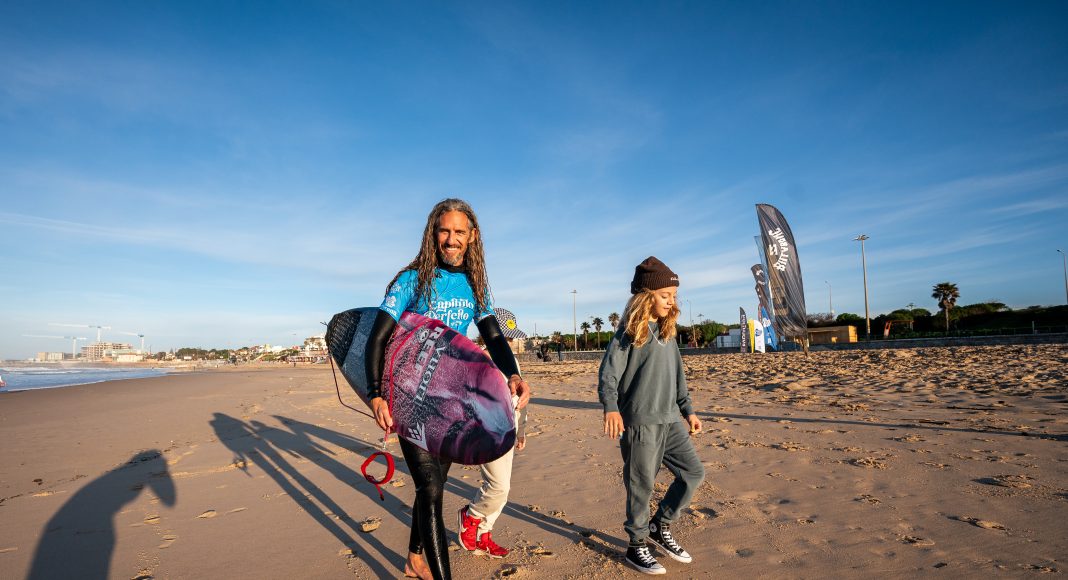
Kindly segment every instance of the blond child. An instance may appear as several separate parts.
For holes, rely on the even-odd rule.
[[[630,539],[625,558],[626,563],[644,574],[665,574],[666,570],[650,552],[647,540],[673,559],[689,564],[693,557],[672,537],[671,524],[688,504],[704,477],[704,469],[689,435],[701,431],[701,421],[694,412],[686,384],[681,356],[675,339],[675,324],[680,312],[676,303],[678,276],[652,255],[636,267],[631,287],[632,296],[626,306],[620,326],[610,343],[600,366],[598,392],[604,411],[604,433],[619,440],[624,466],[623,475],[627,496],[625,529]],[[651,520],[649,504],[656,475],[662,463],[676,476]]]

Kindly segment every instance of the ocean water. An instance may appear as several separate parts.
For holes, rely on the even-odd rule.
[[[0,389],[0,393],[32,389],[51,388],[119,380],[162,376],[172,369],[160,368],[108,368],[49,366],[37,367],[0,367],[0,376],[7,385]]]

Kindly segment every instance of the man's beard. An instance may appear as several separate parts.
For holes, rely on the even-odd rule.
[[[439,250],[439,259],[448,265],[456,267],[462,264],[464,253],[455,254],[457,255],[453,258],[451,258],[443,251]]]

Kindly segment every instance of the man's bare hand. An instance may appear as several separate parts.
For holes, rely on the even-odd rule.
[[[393,427],[393,422],[388,403],[381,397],[377,397],[370,400],[372,412],[377,425],[382,429],[387,430]]]

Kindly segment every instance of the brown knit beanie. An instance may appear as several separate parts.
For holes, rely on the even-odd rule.
[[[672,286],[680,286],[678,276],[656,257],[650,256],[635,268],[635,272],[631,287],[631,294],[637,294],[644,289],[655,290]]]

